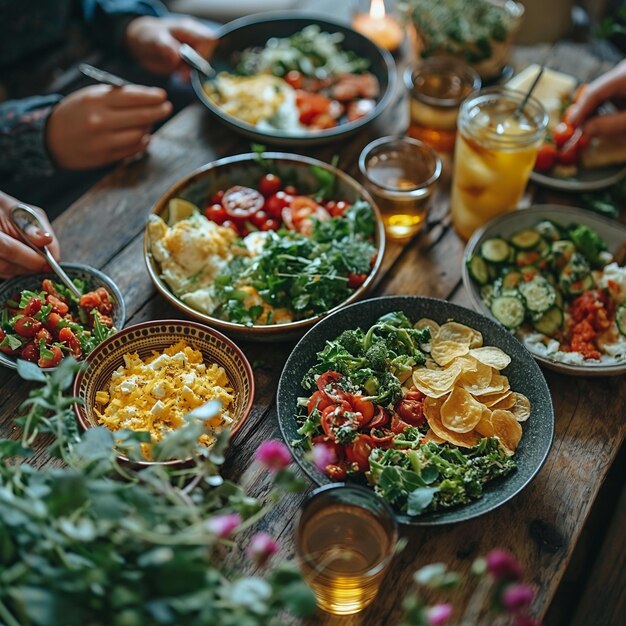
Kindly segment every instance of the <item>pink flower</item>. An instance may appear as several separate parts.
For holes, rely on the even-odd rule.
[[[530,605],[534,598],[535,593],[532,587],[527,584],[518,584],[507,585],[504,590],[502,596],[502,605],[510,612],[515,612]]]
[[[453,612],[453,608],[451,604],[446,603],[442,603],[431,606],[427,610],[427,622],[429,626],[441,626],[449,620]]]
[[[541,622],[538,621],[526,615],[520,615],[516,617],[513,626],[542,626]]]
[[[289,466],[292,460],[291,454],[287,446],[283,443],[277,440],[269,440],[262,443],[257,450],[256,455],[256,460],[266,466],[270,471],[277,472]]]
[[[324,471],[329,464],[334,464],[337,460],[337,456],[332,445],[330,445],[323,443],[313,445],[312,454],[313,463],[319,470]]]
[[[275,539],[272,536],[265,532],[259,532],[253,536],[246,550],[247,556],[259,566],[263,566],[273,554],[279,551],[279,545]]]
[[[498,580],[520,580],[523,574],[522,567],[511,553],[502,549],[493,549],[486,557],[486,561],[487,569],[492,576]]]
[[[206,522],[207,529],[218,537],[223,539],[229,536],[241,523],[241,516],[237,513],[233,513],[231,514],[220,515],[209,518]]]

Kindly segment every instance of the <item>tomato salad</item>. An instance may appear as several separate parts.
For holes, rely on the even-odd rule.
[[[0,351],[8,355],[36,363],[42,368],[56,367],[64,356],[70,355],[77,359],[83,358],[114,331],[112,317],[114,305],[111,295],[103,286],[84,294],[78,299],[63,285],[44,278],[40,291],[23,290],[5,302],[0,319]],[[80,290],[85,290],[82,281],[74,281]]]

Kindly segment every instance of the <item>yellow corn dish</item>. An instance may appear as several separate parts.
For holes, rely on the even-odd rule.
[[[97,392],[95,412],[101,424],[113,431],[125,429],[150,432],[153,443],[160,441],[168,432],[178,428],[184,423],[184,416],[199,406],[211,400],[219,400],[222,405],[221,413],[206,422],[207,431],[199,440],[205,445],[211,445],[215,440],[215,433],[232,424],[233,420],[228,411],[233,399],[233,392],[223,368],[216,364],[205,365],[201,352],[181,341],[160,352],[155,351],[143,361],[136,353],[124,354],[124,364],[112,373],[108,390]],[[144,453],[149,454],[149,450],[144,447]]]

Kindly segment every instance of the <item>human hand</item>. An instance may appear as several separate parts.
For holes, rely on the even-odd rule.
[[[19,234],[9,217],[9,212],[12,207],[19,204],[18,200],[0,191],[0,278],[6,279],[21,274],[50,271],[47,263],[42,257],[21,241]],[[30,240],[38,247],[47,246],[56,260],[60,260],[60,250],[59,243],[44,211],[37,207],[32,207],[39,215],[40,219],[46,228],[45,232],[30,227],[27,231]]]
[[[583,125],[585,133],[591,136],[613,136],[619,134],[626,133],[626,109],[613,114],[601,115],[593,115],[597,108],[607,100],[614,101],[617,105],[626,104],[626,59],[603,75],[593,81],[585,88],[575,104],[568,109],[566,116],[566,121],[574,126]]]
[[[77,91],[64,98],[51,112],[46,129],[46,141],[48,152],[59,167],[70,169],[87,169],[106,165],[130,156],[145,152],[149,144],[151,125],[171,114],[172,106],[164,89],[130,85],[119,88],[105,85],[95,85]]]
[[[216,40],[212,30],[200,21],[186,17],[165,17],[161,18],[146,16],[142,16],[132,20],[126,28],[125,37],[126,46],[133,57],[147,70],[156,74],[170,74],[181,69],[185,73],[189,70],[179,56],[179,48],[181,43],[187,43],[205,58],[208,58],[214,49]]]

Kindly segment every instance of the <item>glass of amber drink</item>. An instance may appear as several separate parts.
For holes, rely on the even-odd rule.
[[[429,146],[420,141],[406,137],[387,136],[373,141],[364,148],[359,159],[359,168],[364,179],[365,185],[374,198],[383,218],[386,232],[389,238],[402,241],[408,240],[418,233],[426,219],[432,195],[436,187],[442,171],[442,163],[436,152]]]
[[[547,127],[548,116],[542,105],[531,96],[520,114],[515,112],[525,96],[524,93],[502,88],[492,88],[480,91],[463,102],[459,113],[451,196],[451,214],[454,227],[461,237],[468,239],[474,231],[498,215],[515,209],[524,191]]]
[[[296,542],[301,569],[307,582],[313,590],[319,607],[330,613],[341,615],[357,613],[370,604],[375,597],[385,572],[392,558],[397,540],[398,532],[396,521],[390,507],[370,489],[341,483],[336,483],[316,489],[303,505],[297,527]]]

